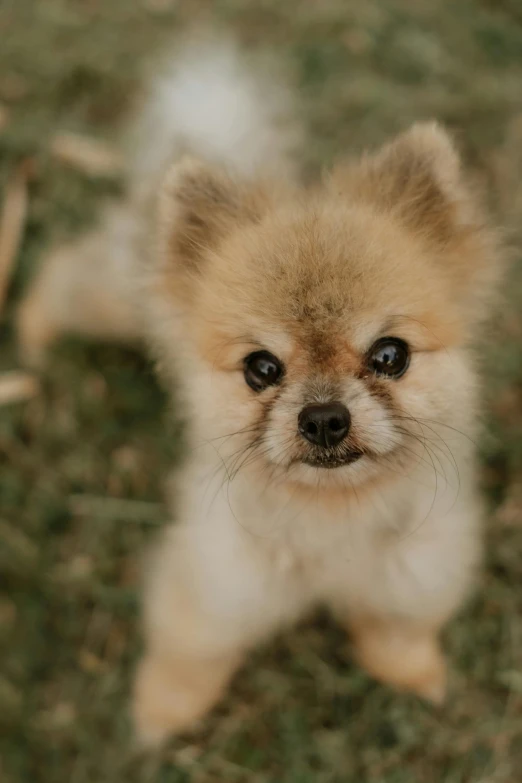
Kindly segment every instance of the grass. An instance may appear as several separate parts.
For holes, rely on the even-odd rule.
[[[180,451],[179,427],[165,424],[164,401],[147,360],[127,350],[68,342],[56,349],[39,398],[0,410],[0,656],[0,779],[14,783],[367,783],[519,783],[522,764],[522,264],[519,256],[488,346],[479,349],[487,387],[488,424],[482,445],[483,487],[490,505],[487,568],[477,595],[448,631],[446,640],[454,671],[451,700],[440,713],[374,683],[348,661],[342,634],[321,616],[257,652],[202,732],[173,743],[158,757],[139,757],[131,746],[127,714],[129,679],[138,649],[137,589],[140,552],[163,521],[162,479]],[[490,187],[493,205],[522,225],[522,198],[513,161],[521,162],[522,140],[514,122],[522,110],[522,11],[519,0],[417,0],[252,1],[94,0],[4,0],[0,7],[0,101],[10,116],[0,135],[0,187],[21,157],[34,159],[30,213],[18,268],[2,318],[0,370],[17,366],[11,320],[17,300],[42,251],[56,237],[73,235],[93,220],[102,201],[115,193],[122,184],[92,180],[52,160],[46,151],[53,131],[67,129],[110,138],[134,95],[147,56],[200,15],[231,26],[245,43],[282,49],[294,59],[311,139],[305,164],[313,171],[342,151],[378,142],[415,119],[436,116],[456,130],[468,159]]]

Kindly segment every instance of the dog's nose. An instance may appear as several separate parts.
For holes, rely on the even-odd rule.
[[[348,433],[351,419],[348,409],[341,403],[335,402],[324,404],[311,404],[304,407],[298,417],[298,429],[302,437],[314,445],[324,448],[334,447],[340,443]]]

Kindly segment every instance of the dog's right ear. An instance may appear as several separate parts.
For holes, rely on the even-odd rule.
[[[206,163],[190,158],[185,158],[173,165],[167,175],[160,195],[159,218],[160,264],[174,272],[197,274],[209,251],[215,250],[219,244],[235,226],[258,220],[263,213],[263,199],[261,194],[239,183],[222,171]]]

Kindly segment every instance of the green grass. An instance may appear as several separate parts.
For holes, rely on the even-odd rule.
[[[321,616],[257,652],[202,732],[174,742],[159,757],[139,757],[131,746],[127,713],[130,676],[139,647],[137,592],[140,553],[163,521],[162,481],[179,451],[180,433],[175,423],[165,426],[164,400],[147,361],[130,351],[68,342],[55,351],[40,397],[28,403],[0,409],[0,694],[1,780],[7,783],[357,783],[516,783],[522,779],[522,263],[517,263],[506,288],[507,297],[482,357],[488,395],[488,426],[483,443],[483,484],[490,506],[487,567],[478,595],[448,631],[446,641],[453,667],[452,696],[441,713],[375,684],[348,661],[343,635]],[[135,94],[147,56],[200,15],[231,26],[245,43],[281,49],[294,59],[311,139],[305,163],[313,172],[340,152],[379,142],[415,119],[436,116],[455,129],[469,161],[491,187],[498,155],[510,174],[518,154],[519,175],[501,180],[500,196],[491,190],[493,206],[515,207],[515,229],[522,224],[522,136],[504,146],[522,106],[522,7],[519,0],[416,0],[328,0],[192,1],[144,0],[4,0],[0,6],[0,103],[9,109],[10,121],[0,134],[0,188],[20,158],[34,159],[30,214],[16,276],[2,318],[0,370],[17,366],[10,318],[30,272],[52,239],[74,234],[93,220],[103,200],[116,192],[120,184],[92,181],[50,159],[48,139],[59,128],[110,138]],[[111,498],[101,505],[91,498]]]

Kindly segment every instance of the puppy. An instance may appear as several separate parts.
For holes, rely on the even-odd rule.
[[[293,102],[282,86],[266,91],[230,47],[215,55],[182,57],[144,111],[144,131],[131,173],[129,198],[106,213],[99,230],[46,266],[20,313],[21,340],[25,355],[35,359],[58,332],[76,329],[84,333],[132,339],[147,335],[166,383],[171,387],[187,421],[188,455],[173,492],[172,510],[177,522],[162,537],[149,564],[144,603],[146,650],[135,679],[134,714],[139,736],[150,743],[192,727],[218,700],[251,647],[318,605],[327,606],[350,634],[357,659],[376,679],[438,703],[445,697],[446,667],[440,644],[441,630],[471,589],[481,557],[481,510],[475,483],[473,439],[477,430],[477,379],[470,345],[487,310],[501,266],[499,242],[484,218],[448,134],[436,124],[418,124],[381,149],[337,166],[318,183],[305,189],[296,184],[287,154],[297,137],[290,121],[278,122]],[[150,240],[145,217],[167,157],[189,150],[205,159],[177,159],[161,186],[157,235]],[[139,256],[149,257],[140,271]]]
[[[281,180],[240,180],[209,164],[188,159],[173,165],[161,191],[157,252],[151,264],[144,296],[151,339],[164,377],[185,405],[190,450],[173,499],[177,524],[165,533],[152,560],[144,602],[146,652],[137,674],[134,709],[139,735],[150,743],[193,726],[217,701],[250,648],[319,604],[328,607],[350,634],[357,659],[376,679],[438,703],[446,692],[446,666],[440,644],[440,631],[463,601],[473,583],[481,555],[481,510],[476,487],[473,439],[477,429],[477,378],[469,345],[488,307],[500,266],[498,243],[464,177],[454,145],[441,126],[421,123],[359,161],[340,165],[309,190]]]

